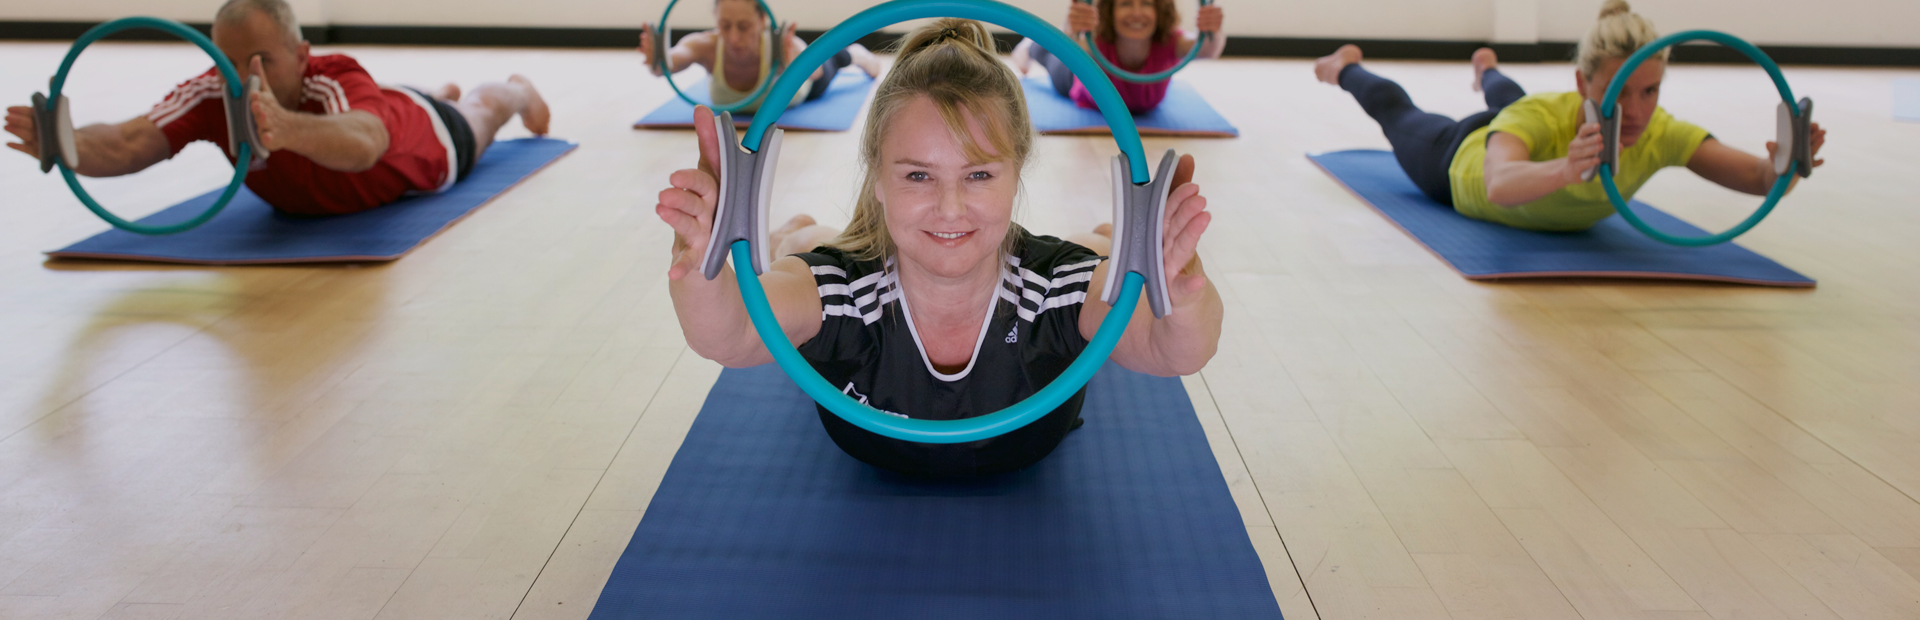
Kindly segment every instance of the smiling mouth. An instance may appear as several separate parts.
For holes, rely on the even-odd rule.
[[[942,232],[926,231],[928,235],[943,241],[954,241],[963,239],[971,235],[973,231],[957,232]]]

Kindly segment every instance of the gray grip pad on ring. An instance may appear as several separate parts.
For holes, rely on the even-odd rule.
[[[1132,183],[1130,163],[1124,155],[1114,156],[1112,167],[1115,205],[1112,262],[1108,265],[1102,298],[1109,306],[1117,302],[1124,276],[1127,272],[1138,273],[1145,278],[1145,292],[1155,318],[1163,318],[1172,312],[1165,273],[1163,244],[1166,203],[1172,189],[1172,176],[1179,157],[1172,149],[1168,149],[1149,183],[1142,185]]]
[[[237,99],[231,96],[229,89],[221,86],[220,91],[226,116],[229,139],[228,149],[230,156],[238,158],[239,146],[244,143],[251,145],[252,161],[265,161],[269,154],[259,138],[258,131],[251,109],[252,98],[259,88],[259,76],[247,77],[241,96]]]
[[[762,137],[760,148],[753,153],[744,149],[730,113],[722,113],[717,118],[720,142],[718,179],[719,193],[709,241],[702,260],[702,273],[708,281],[716,278],[726,261],[734,241],[748,241],[754,275],[764,274],[768,264],[768,211],[773,180],[783,134],[782,130],[770,128]],[[737,278],[741,276],[738,271],[741,266],[735,265]]]
[[[671,73],[671,65],[667,55],[669,49],[667,43],[670,34],[664,27],[656,27],[653,38],[653,44],[651,52],[654,63],[665,73]]]
[[[39,145],[39,159],[42,172],[49,172],[56,164],[63,163],[70,169],[77,167],[77,146],[72,125],[68,98],[64,94],[53,108],[49,109],[47,96],[36,92],[31,99]]]
[[[1811,119],[1813,104],[1810,98],[1803,97],[1799,102],[1800,115],[1795,115],[1784,100],[1777,106],[1777,146],[1772,163],[1776,175],[1796,174],[1803,178],[1810,176],[1813,170],[1813,155],[1811,141]]]
[[[1591,100],[1587,100],[1582,104],[1586,123],[1599,123],[1602,142],[1602,149],[1599,155],[1599,163],[1607,165],[1614,174],[1618,174],[1620,167],[1620,115],[1616,104],[1616,114],[1610,118],[1601,115],[1597,104]],[[1598,170],[1599,164],[1582,172],[1581,178],[1582,182],[1591,181]]]

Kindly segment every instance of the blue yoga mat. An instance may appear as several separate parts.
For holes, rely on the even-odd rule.
[[[1237,137],[1240,133],[1186,82],[1174,80],[1161,104],[1149,113],[1133,116],[1140,134],[1147,136],[1215,137]],[[1022,81],[1032,122],[1037,130],[1044,134],[1083,134],[1106,135],[1112,133],[1099,111],[1079,107],[1070,99],[1057,93],[1046,79],[1029,78]]]
[[[444,192],[405,198],[388,205],[355,214],[316,218],[295,218],[281,215],[244,187],[221,213],[197,228],[173,235],[149,236],[112,229],[47,255],[58,258],[79,258],[212,265],[393,261],[578,146],[558,139],[530,138],[494,142],[467,177]],[[141,219],[140,223],[161,224],[186,220],[200,213],[218,197],[218,189]]]
[[[1815,281],[1756,253],[1731,243],[1695,248],[1664,244],[1638,232],[1616,215],[1585,231],[1568,233],[1528,231],[1465,217],[1426,196],[1413,184],[1387,150],[1351,150],[1308,156],[1323,170],[1469,279],[1586,277],[1712,281],[1783,287],[1813,287]],[[1659,229],[1689,236],[1705,234],[1700,229],[1637,200],[1630,205],[1647,222]]]
[[[823,432],[813,404],[774,364],[722,372],[589,617],[593,619],[894,618],[975,620],[1013,618],[1173,619],[1184,618],[1282,619],[1276,599],[1180,380],[1136,374],[1109,363],[1090,383],[1082,415],[1086,426],[1071,433],[1054,453],[1026,471],[970,482],[930,482],[872,468],[841,452]]]
[[[798,104],[786,109],[775,125],[784,129],[826,131],[845,131],[851,128],[875,82],[861,71],[857,69],[838,73],[823,98]],[[634,124],[634,128],[665,129],[686,129],[692,127],[694,106],[676,95]],[[703,103],[711,103],[706,79],[682,88],[689,96]],[[736,124],[743,127],[751,123],[754,115],[735,112],[732,116]]]
[[[1896,120],[1912,122],[1920,122],[1920,79],[1895,79],[1892,84],[1894,116]]]

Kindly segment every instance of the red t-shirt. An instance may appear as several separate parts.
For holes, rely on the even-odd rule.
[[[1138,114],[1149,112],[1158,106],[1165,97],[1171,80],[1148,83],[1136,83],[1114,78],[1112,82],[1131,113]],[[1148,57],[1142,67],[1129,72],[1136,73],[1153,73],[1165,70],[1177,65],[1182,58],[1178,50],[1182,37],[1177,31],[1167,42],[1150,46]],[[1082,83],[1077,78],[1070,92],[1071,99],[1080,107],[1088,109],[1097,109],[1097,105]],[[1096,36],[1096,50],[1112,63],[1119,66],[1119,55],[1113,42],[1099,41]]]
[[[310,57],[303,80],[303,94],[297,111],[325,115],[357,110],[371,113],[381,120],[389,136],[388,148],[372,169],[351,173],[329,170],[290,150],[280,150],[252,168],[246,179],[246,186],[276,209],[293,214],[320,215],[354,213],[387,204],[410,192],[436,192],[451,185],[457,174],[454,147],[447,129],[426,98],[404,88],[382,88],[353,58],[336,54]],[[228,133],[221,89],[224,82],[215,68],[181,84],[146,115],[165,134],[173,155],[194,141],[205,140],[227,149]]]

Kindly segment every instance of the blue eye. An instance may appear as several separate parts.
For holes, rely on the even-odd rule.
[[[925,171],[914,171],[907,174],[907,179],[914,181],[924,181],[930,179],[930,177]]]
[[[987,180],[992,178],[991,174],[985,171],[975,171],[969,175],[969,178],[973,180]]]

